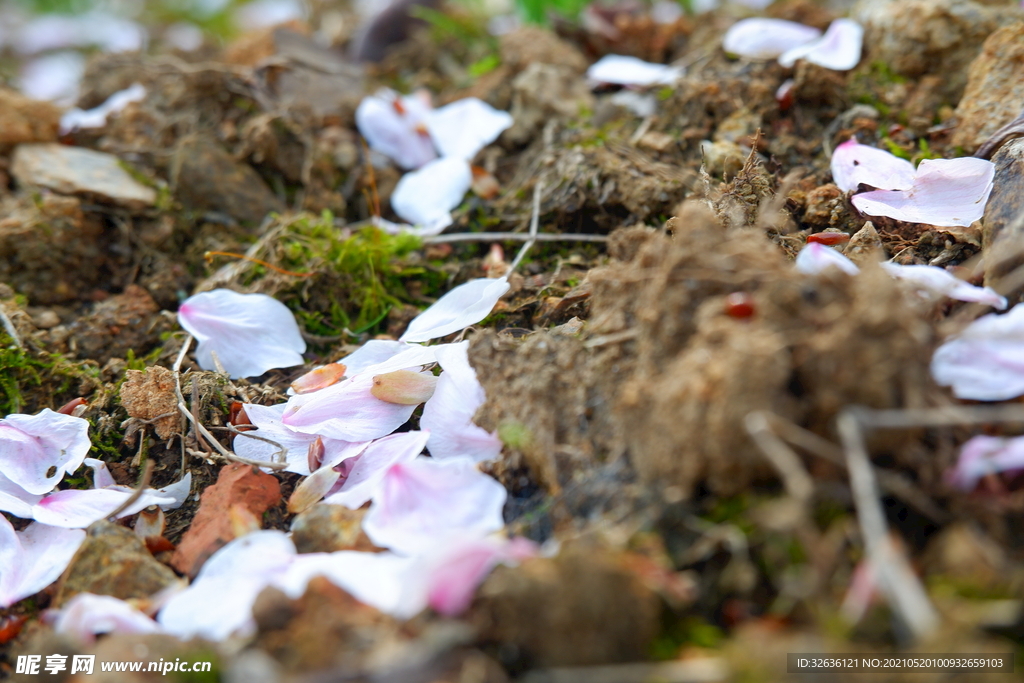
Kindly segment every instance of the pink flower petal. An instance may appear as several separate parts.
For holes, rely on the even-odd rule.
[[[850,275],[856,275],[860,269],[851,261],[841,253],[819,243],[809,243],[799,253],[795,262],[796,269],[802,273],[810,275],[820,274],[832,268],[836,268]]]
[[[411,462],[421,453],[426,444],[429,434],[424,431],[414,431],[391,435],[374,441],[362,454],[353,460],[349,473],[342,486],[324,499],[324,503],[342,505],[356,510],[373,497],[390,467],[396,464]]]
[[[993,187],[994,165],[990,161],[970,157],[948,160],[942,159],[921,161],[912,187],[905,191],[878,190],[854,196],[851,201],[859,211],[870,216],[885,216],[901,221],[942,226],[968,226],[982,218],[987,201]]]
[[[469,163],[462,158],[444,157],[430,162],[419,169],[406,174],[400,179],[391,196],[391,206],[397,215],[414,226],[418,235],[433,235],[441,232],[452,223],[451,210],[459,206],[472,185],[472,176]]]
[[[71,489],[58,491],[46,496],[32,508],[32,517],[40,523],[63,528],[83,528],[107,516],[132,495],[131,490],[126,487],[120,490],[113,488],[82,490]],[[138,499],[118,516],[122,517],[134,514],[151,505],[167,506],[176,502],[173,497],[164,495],[152,489],[146,489]]]
[[[86,458],[83,463],[92,469],[93,473],[93,488],[105,488],[117,486],[116,482],[110,472],[105,462],[94,458]]]
[[[42,499],[42,495],[29,493],[0,473],[0,511],[8,512],[18,517],[28,519],[32,517],[32,507]]]
[[[307,349],[294,316],[288,308],[271,297],[261,294],[240,294],[224,288],[194,295],[181,304],[178,313],[179,324],[199,341],[195,356],[204,370],[215,370],[214,352],[230,378],[259,376],[271,369],[295,366],[303,363],[302,353]]]
[[[834,182],[843,191],[855,191],[860,183],[884,190],[906,190],[913,186],[916,173],[914,166],[908,161],[900,158],[886,151],[858,143],[854,138],[837,146],[831,158],[831,170]]]
[[[457,616],[468,608],[479,585],[498,564],[516,565],[520,560],[537,554],[537,546],[533,542],[520,538],[510,541],[504,538],[487,537],[463,539],[445,547],[427,569],[428,605],[436,611],[446,616]]]
[[[387,340],[369,340],[354,352],[338,361],[347,367],[347,376],[351,377],[360,374],[370,367],[384,362],[409,349],[410,345],[403,342]]]
[[[471,97],[462,99],[427,113],[425,118],[426,126],[442,157],[451,157],[471,161],[479,151],[492,142],[505,130],[513,126],[513,117],[506,112],[498,110],[476,98]]]
[[[631,86],[669,85],[673,83],[683,75],[683,68],[647,62],[634,57],[610,54],[603,57],[587,69],[587,79],[596,83]]]
[[[490,433],[473,423],[473,417],[476,411],[485,401],[485,393],[477,378],[475,370],[470,366],[467,355],[468,341],[437,347],[436,357],[443,370],[439,378],[432,398],[425,404],[420,423],[422,428],[430,432],[427,447],[434,458],[468,457],[477,462],[495,459],[500,456],[502,444],[495,433]]]
[[[951,273],[939,267],[923,265],[901,265],[887,262],[882,264],[883,268],[894,277],[916,284],[925,289],[957,300],[987,304],[999,310],[1006,309],[1007,299],[996,292],[990,287],[976,287],[956,277]]]
[[[431,109],[418,97],[401,97],[389,89],[384,89],[373,95],[364,98],[355,112],[356,124],[361,134],[365,137],[370,148],[388,156],[403,169],[416,169],[436,158],[434,145],[425,127],[425,120]]]
[[[751,59],[773,59],[794,48],[818,39],[821,35],[821,31],[815,28],[787,20],[767,18],[749,18],[738,21],[729,28],[723,39],[723,50],[727,53]]]
[[[55,632],[71,636],[80,643],[89,644],[93,643],[97,635],[111,633],[132,633],[136,634],[157,633],[162,630],[155,621],[125,601],[111,596],[80,593],[70,600],[59,612],[53,626]]]
[[[418,554],[429,550],[447,538],[459,535],[485,535],[504,527],[502,512],[507,494],[500,483],[476,469],[475,463],[467,458],[440,460],[420,458],[413,461],[391,465],[387,470],[363,523],[363,528],[369,538],[378,546],[388,548],[400,554]]]
[[[21,532],[15,532],[12,525],[4,516],[0,514],[0,608],[5,608],[24,598],[35,594],[55,581],[64,571],[85,537],[85,531],[57,528],[33,522]]]
[[[313,394],[294,396],[288,401],[282,420],[284,426],[296,431],[342,441],[356,442],[369,441],[389,434],[409,420],[416,406],[390,403],[378,399],[372,395],[373,375],[365,373]]]
[[[1003,438],[980,435],[972,438],[963,445],[955,469],[948,474],[951,483],[962,490],[969,491],[974,489],[980,479],[986,475],[1007,472],[1019,472],[1024,470],[1024,437]]]
[[[74,472],[80,467],[91,446],[88,431],[89,424],[86,420],[45,409],[36,415],[12,414],[0,421],[0,469],[7,478],[30,493],[41,494],[51,491],[66,473]],[[52,467],[54,471],[48,478],[47,473]]]
[[[938,384],[952,387],[954,395],[959,398],[986,401],[1008,400],[1024,394],[1024,306],[1017,305],[1004,315],[991,314],[980,317],[958,335],[946,341],[936,350],[931,363],[931,373]]]
[[[407,342],[423,342],[457,332],[484,319],[493,309],[499,298],[507,292],[510,286],[506,278],[491,279],[483,278],[469,281],[452,289],[412,321],[400,340]]]
[[[863,39],[863,28],[857,23],[849,19],[840,18],[832,22],[824,36],[813,42],[791,48],[779,57],[779,64],[788,68],[793,66],[798,59],[805,59],[810,62],[832,70],[843,71],[853,69],[860,62]]]

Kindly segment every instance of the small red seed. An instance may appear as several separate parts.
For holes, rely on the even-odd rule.
[[[739,319],[744,319],[752,317],[755,313],[755,306],[753,300],[750,295],[742,292],[737,292],[727,296],[725,312],[731,317]]]
[[[19,635],[24,625],[28,620],[28,617],[24,615],[12,615],[0,620],[0,644],[4,644],[12,640]]]
[[[828,246],[832,246],[845,243],[849,241],[850,237],[847,233],[839,232],[823,232],[809,235],[806,239],[806,243],[819,243]]]

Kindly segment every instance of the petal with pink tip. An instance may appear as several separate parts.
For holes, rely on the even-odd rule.
[[[43,494],[52,490],[65,474],[76,471],[82,464],[91,446],[88,431],[89,424],[86,420],[45,409],[36,415],[12,414],[0,421],[0,469],[6,477],[29,493]],[[52,467],[54,472],[50,477],[46,474]]]
[[[294,396],[289,399],[282,417],[282,424],[290,429],[311,435],[351,442],[369,441],[389,434],[409,420],[416,406],[390,403],[372,396],[373,376],[365,373],[312,394]]]
[[[33,522],[21,532],[15,532],[11,524],[4,516],[0,514],[0,608],[5,608],[22,599],[38,592],[57,580],[66,568],[85,537],[85,531],[59,528]]]
[[[502,444],[496,435],[474,424],[473,417],[476,411],[485,401],[485,393],[468,361],[468,341],[437,347],[436,357],[443,370],[439,378],[433,395],[424,407],[420,423],[422,428],[431,433],[426,446],[434,458],[468,457],[477,462],[496,459],[501,454]]]
[[[425,128],[425,118],[430,111],[429,107],[417,97],[401,97],[392,90],[384,89],[375,94],[364,98],[357,108],[355,116],[357,127],[372,149],[389,157],[400,167],[407,170],[418,168],[436,158],[435,146]]]
[[[833,21],[824,35],[819,39],[809,43],[791,48],[779,57],[779,64],[788,68],[793,66],[798,59],[803,59],[831,70],[842,71],[850,70],[857,66],[861,58],[864,29],[856,22],[849,19],[841,18]]]
[[[363,522],[363,529],[374,544],[390,549],[399,554],[417,554],[427,551],[450,537],[472,535],[483,536],[504,527],[502,512],[507,495],[503,486],[491,477],[480,472],[469,458],[440,459],[420,458],[415,460],[390,466],[373,498],[373,503]]]
[[[405,174],[399,181],[390,198],[392,208],[397,215],[414,226],[413,233],[427,236],[439,234],[453,222],[451,210],[459,206],[472,184],[471,168],[466,160],[454,157],[444,157],[430,162],[419,169]]]
[[[1008,303],[1006,297],[1001,296],[990,287],[978,287],[965,282],[944,269],[935,266],[921,265],[902,265],[886,262],[881,265],[892,276],[919,286],[929,291],[958,300],[986,304],[1000,310],[1005,309]]]
[[[184,476],[174,483],[159,489],[147,489],[148,494],[166,499],[164,503],[159,503],[159,507],[165,510],[173,510],[181,506],[187,498],[191,487],[191,472],[186,472]],[[94,489],[104,489],[132,493],[131,487],[116,484],[105,462],[92,458],[86,458],[84,463],[93,470],[93,479]]]
[[[42,499],[42,495],[29,493],[0,473],[0,511],[8,512],[18,517],[28,519],[32,518],[32,507]]]
[[[589,67],[586,74],[589,81],[594,83],[630,86],[637,86],[670,85],[683,76],[683,68],[647,62],[631,56],[608,54]]]
[[[78,593],[60,610],[53,627],[55,632],[70,636],[80,643],[89,644],[94,642],[97,635],[111,633],[132,633],[136,634],[157,633],[162,630],[155,621],[125,601],[111,596],[86,593]]]
[[[261,294],[242,294],[226,289],[217,289],[192,296],[181,304],[178,311],[178,322],[199,341],[195,356],[201,368],[215,371],[214,355],[231,378],[250,377],[261,375],[271,369],[289,367],[302,364],[306,346],[292,312],[284,305],[271,297]]]
[[[423,430],[395,434],[379,439],[370,444],[362,455],[352,461],[351,468],[342,486],[324,499],[324,503],[342,505],[352,509],[357,509],[374,496],[389,468],[393,465],[412,461],[421,453],[427,442],[429,434]]]
[[[952,159],[923,160],[917,170],[913,186],[909,190],[901,191],[878,190],[853,196],[851,201],[860,212],[872,216],[884,216],[911,223],[922,223],[940,226],[969,226],[982,217],[993,186],[994,166],[990,161],[971,157]]]
[[[407,342],[423,342],[457,332],[484,319],[490,314],[498,300],[507,292],[510,285],[505,277],[496,279],[483,278],[471,280],[456,287],[444,295],[425,311],[411,321],[407,329],[399,340]]]
[[[949,482],[962,490],[969,491],[974,489],[980,479],[989,474],[997,474],[1003,472],[1017,472],[1024,471],[1024,437],[1007,438],[979,435],[972,438],[962,446],[956,467],[948,474]]]
[[[780,19],[766,18],[749,18],[738,21],[729,28],[723,39],[723,50],[727,53],[751,59],[773,59],[796,47],[815,41],[822,35],[820,30],[795,22]]]
[[[513,117],[506,112],[495,109],[477,98],[470,97],[462,99],[427,113],[425,120],[427,128],[442,157],[451,157],[471,161],[479,151],[492,142],[505,130],[513,125]]]
[[[913,186],[916,173],[914,166],[908,161],[883,150],[860,144],[854,138],[837,146],[831,158],[831,170],[834,183],[843,191],[856,190],[861,183],[883,190],[906,190]]]
[[[1005,315],[990,314],[978,318],[958,335],[946,341],[936,350],[931,363],[931,372],[938,385],[951,386],[957,398],[987,401],[1007,400],[1024,394],[1024,306],[1017,304]]]
[[[457,616],[466,610],[471,603],[476,590],[491,571],[499,564],[515,565],[520,560],[537,554],[537,545],[525,539],[510,540],[503,538],[486,537],[461,539],[444,548],[429,564],[426,573],[429,606],[439,613],[448,616]]]
[[[68,489],[55,492],[43,498],[32,508],[32,517],[40,523],[63,528],[84,528],[107,516],[128,499],[133,493],[126,487],[122,489],[109,488],[85,490]],[[146,489],[138,499],[118,515],[122,517],[134,514],[151,505],[165,506],[175,503],[174,498],[162,494],[152,489]]]
[[[805,246],[798,255],[795,264],[797,270],[802,273],[812,275],[823,273],[830,269],[835,268],[850,275],[856,275],[860,269],[851,261],[841,253],[819,243],[810,243]]]

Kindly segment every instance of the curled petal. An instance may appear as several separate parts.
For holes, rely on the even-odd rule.
[[[773,59],[796,47],[815,41],[821,36],[821,31],[815,28],[787,20],[768,18],[749,18],[738,21],[729,28],[723,39],[723,50],[727,53],[751,59]]]
[[[321,467],[308,477],[302,480],[295,489],[288,502],[288,511],[294,514],[300,513],[310,508],[322,499],[338,481],[341,476],[339,471],[330,467]]]
[[[989,474],[995,474],[1003,472],[1018,472],[1024,470],[1024,438],[1020,437],[1006,438],[980,435],[972,438],[963,445],[955,469],[949,473],[949,481],[959,489],[967,491],[973,490],[981,478]]]
[[[28,519],[32,517],[32,507],[42,499],[42,495],[29,493],[6,477],[0,471],[0,511],[8,512],[18,517]]]
[[[812,275],[822,273],[832,268],[836,268],[850,275],[856,275],[860,269],[844,255],[819,243],[808,243],[799,253],[795,262],[796,269],[802,273]]]
[[[443,370],[438,380],[434,394],[424,407],[420,423],[422,428],[431,433],[426,446],[434,458],[468,457],[477,462],[496,459],[501,454],[502,444],[495,434],[487,431],[473,423],[473,416],[485,400],[485,393],[477,378],[475,370],[470,366],[467,355],[468,341],[437,348],[436,357]]]
[[[16,532],[7,518],[0,514],[0,608],[5,608],[22,599],[38,592],[54,582],[64,571],[85,537],[85,531],[59,528],[38,523],[32,523],[21,532]]]
[[[261,294],[240,294],[224,288],[193,295],[179,306],[178,322],[199,341],[195,356],[204,370],[215,370],[214,354],[231,378],[259,376],[271,369],[303,364],[302,353],[307,349],[294,316],[286,306],[271,297]]]
[[[416,233],[423,235],[433,235],[441,232],[452,223],[451,210],[459,206],[472,185],[472,175],[469,163],[463,159],[455,157],[444,157],[430,162],[419,169],[406,174],[400,179],[391,196],[391,205],[397,215],[417,228]]]
[[[974,286],[956,277],[951,273],[939,267],[923,265],[902,265],[886,262],[881,265],[892,276],[915,284],[925,289],[956,300],[986,304],[1000,310],[1005,309],[1008,303],[1006,297],[1001,296],[990,287],[980,287]]]
[[[358,129],[372,149],[389,157],[403,169],[417,169],[437,157],[434,146],[424,127],[425,118],[431,109],[417,97],[401,97],[389,89],[384,89],[374,95],[365,97],[357,108],[355,116]]]
[[[946,341],[936,350],[931,363],[932,375],[938,384],[952,387],[955,396],[959,398],[986,401],[998,401],[1010,399],[1024,394],[1024,306],[1018,304],[1005,315],[988,314],[977,319],[958,335]]]
[[[854,138],[837,146],[831,158],[831,170],[834,182],[843,192],[855,190],[862,183],[878,189],[891,190],[906,190],[913,186],[916,173],[914,166],[908,161],[900,158],[886,151],[858,143]]]
[[[377,491],[389,468],[393,465],[412,461],[422,452],[429,436],[425,431],[412,431],[393,435],[377,440],[370,444],[362,455],[351,461],[351,466],[343,485],[324,499],[325,504],[343,505],[351,509],[357,509],[372,498]]]
[[[406,342],[422,342],[441,337],[459,331],[484,319],[493,309],[499,298],[507,292],[510,285],[505,277],[495,279],[482,278],[469,281],[452,289],[412,321],[400,339]]]
[[[635,57],[618,55],[606,55],[588,68],[586,76],[592,82],[618,85],[637,86],[666,85],[673,83],[683,75],[683,68],[646,62]]]
[[[479,151],[492,142],[505,130],[513,125],[513,117],[506,112],[495,109],[479,99],[471,97],[462,99],[430,112],[426,116],[425,121],[428,131],[441,155],[470,161]]]
[[[343,379],[347,369],[345,365],[340,363],[329,363],[329,364],[316,368],[304,374],[291,383],[290,387],[295,394],[311,393],[335,384]]]
[[[420,458],[413,461],[391,465],[387,470],[363,523],[363,529],[374,544],[388,548],[400,554],[417,554],[427,551],[450,537],[475,535],[480,537],[504,527],[502,512],[507,494],[500,483],[476,469],[475,463],[467,458],[440,460]]]
[[[993,185],[994,165],[987,160],[969,157],[949,160],[942,159],[921,161],[912,187],[905,191],[878,190],[853,196],[851,201],[860,212],[872,216],[885,216],[901,221],[942,226],[968,226],[982,218]]]
[[[8,479],[32,494],[43,494],[52,490],[65,474],[76,471],[82,464],[91,446],[88,434],[89,422],[83,419],[45,409],[36,415],[12,414],[0,421],[0,470]]]
[[[373,383],[370,394],[379,399],[390,403],[415,406],[425,402],[433,395],[438,379],[429,372],[419,372],[408,370],[397,370],[384,374],[374,375],[372,379]]]
[[[94,643],[97,635],[111,633],[129,633],[140,634],[161,632],[160,627],[155,621],[125,601],[111,596],[86,593],[79,593],[72,598],[59,612],[53,626],[56,633],[65,634],[84,644]]]
[[[793,66],[798,59],[805,59],[810,62],[832,70],[843,71],[853,69],[860,62],[863,39],[863,28],[856,22],[849,19],[841,18],[832,22],[824,36],[812,42],[791,48],[779,57],[779,63],[786,68]]]

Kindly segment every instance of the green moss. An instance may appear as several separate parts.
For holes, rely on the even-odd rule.
[[[499,439],[508,447],[518,450],[523,450],[529,447],[532,441],[532,434],[529,428],[521,423],[514,421],[505,421],[500,424],[497,431]]]
[[[70,400],[72,391],[81,388],[82,384],[98,387],[98,370],[94,364],[72,362],[57,354],[34,352],[18,347],[8,335],[0,333],[0,415],[22,412],[36,412],[46,407],[59,408],[66,400]]]

